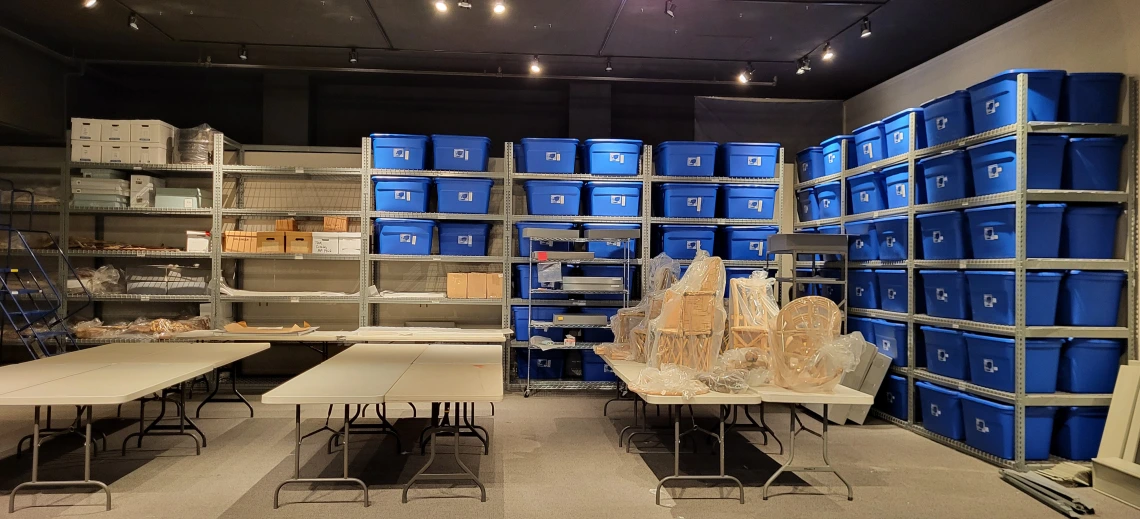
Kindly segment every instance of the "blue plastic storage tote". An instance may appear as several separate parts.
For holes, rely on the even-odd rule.
[[[874,270],[864,269],[855,269],[849,271],[849,279],[848,288],[851,307],[869,309],[879,309],[878,280]]]
[[[377,253],[382,254],[413,255],[431,255],[433,236],[436,225],[435,221],[427,220],[399,219],[387,219],[382,218],[374,220],[378,245]]]
[[[965,436],[962,417],[961,393],[922,381],[918,381],[915,385],[922,403],[922,426],[929,431],[954,440],[962,440]]]
[[[1119,136],[1114,137],[1077,137],[1069,139],[1067,152],[1062,175],[1062,188],[1066,189],[1115,191],[1119,189],[1122,151],[1126,138]]]
[[[626,267],[619,265],[588,265],[584,264],[579,267],[582,276],[601,277],[610,277],[619,278],[623,277],[623,271]],[[589,300],[610,300],[623,301],[623,294],[588,294],[584,295],[584,299]],[[630,266],[628,271],[624,273],[625,287],[627,291],[631,289],[634,271],[634,267]]]
[[[1119,98],[1123,75],[1119,73],[1070,73],[1065,78],[1060,113],[1060,120],[1068,122],[1097,123],[1116,123],[1119,115]]]
[[[908,164],[905,163],[883,169],[881,173],[883,180],[886,203],[887,208],[891,209],[905,207],[909,204],[909,178],[910,174]],[[920,185],[916,181],[916,186]]]
[[[579,141],[575,139],[563,138],[523,138],[521,142],[525,162],[526,172],[533,173],[574,173],[576,155]]]
[[[847,182],[850,189],[850,202],[851,214],[858,214],[886,209],[883,178],[880,172],[868,172],[849,178]]]
[[[1111,272],[1071,270],[1061,285],[1057,324],[1076,326],[1117,326],[1121,292],[1126,276],[1124,272]]]
[[[964,211],[968,222],[968,231],[974,259],[1014,258],[1016,253],[1015,216],[1015,203],[967,209]],[[1061,230],[1065,204],[1028,204],[1026,211],[1027,220],[1026,229],[1028,234],[1026,248],[1027,258],[1055,258],[1059,256]]]
[[[1002,391],[1015,392],[1015,338],[1000,337],[968,333],[963,333],[969,350],[970,372],[970,380],[975,384]],[[1052,393],[1056,391],[1057,376],[1062,343],[1063,339],[1026,339],[1026,393]]]
[[[715,249],[716,226],[670,225],[659,225],[659,252],[663,252],[674,259],[694,259],[697,250],[704,250],[711,254]]]
[[[544,180],[532,180],[524,182],[524,189],[526,193],[528,213],[532,215],[549,215],[572,216],[579,215],[581,192],[584,182],[578,181]]]
[[[851,223],[846,225],[846,233],[849,237],[848,259],[851,261],[873,261],[879,259],[879,252],[878,248],[879,242],[876,225],[873,221]]]
[[[487,251],[488,235],[490,228],[490,223],[475,223],[440,221],[438,225],[439,231],[439,254],[447,256],[486,256]]]
[[[602,182],[592,181],[585,184],[587,207],[590,216],[640,217],[641,183],[619,182]]]
[[[690,218],[711,218],[715,217],[718,186],[714,184],[670,183],[660,184],[660,201],[663,217]]]
[[[876,342],[875,345],[879,352],[891,358],[892,362],[895,366],[905,367],[908,363],[907,354],[908,345],[907,336],[907,324],[877,319],[874,324]],[[884,288],[880,289],[884,291],[888,289]]]
[[[550,350],[516,349],[516,361],[518,372],[518,378],[523,379],[531,378],[536,380],[555,379],[562,378],[565,356],[564,351],[556,349]],[[528,364],[528,351],[530,356]]]
[[[822,142],[824,158],[824,170],[825,176],[835,174],[847,169],[856,167],[856,148],[854,136],[850,135],[839,135],[828,139]],[[843,163],[842,150],[843,143],[846,143],[847,149],[847,157],[846,164]]]
[[[822,184],[810,188],[818,206],[818,215],[819,219],[835,218],[842,215],[841,194],[841,182],[836,181]]]
[[[875,399],[875,407],[901,420],[907,420],[909,411],[908,396],[907,379],[893,374],[889,374],[882,385]]]
[[[1061,235],[1060,256],[1067,258],[1110,259],[1114,257],[1117,226],[1123,209],[1123,205],[1112,205],[1110,206],[1070,206],[1065,209]]]
[[[860,332],[863,336],[864,340],[872,344],[877,344],[875,333],[875,319],[858,317],[847,317],[847,333]]]
[[[1016,190],[1016,136],[1009,136],[967,148],[970,158],[974,191],[975,195],[980,196]],[[1034,134],[1028,136],[1027,184],[1029,189],[1059,189],[1061,185],[1064,153],[1068,138],[1062,135],[1046,135]]]
[[[721,192],[719,196],[724,208],[722,213],[725,218],[738,219],[774,219],[774,210],[778,190],[778,186],[770,185],[742,184],[722,184],[720,188]]]
[[[910,131],[909,120],[912,112],[915,116],[915,149],[921,149],[927,147],[926,130],[923,108],[908,108],[882,120],[884,134],[886,138],[885,151],[885,157],[892,157],[904,154],[910,151]]]
[[[875,162],[886,158],[885,138],[885,134],[882,121],[876,121],[854,130],[854,140],[856,148],[856,159],[855,166],[861,166]],[[848,168],[852,167],[849,163]]]
[[[906,313],[908,304],[908,292],[907,272],[904,270],[876,270],[879,285],[880,303],[881,310],[896,312]]]
[[[586,249],[589,252],[594,252],[595,258],[604,259],[622,259],[627,257],[622,246],[623,240],[616,240],[612,241],[595,241],[587,242]],[[585,223],[581,225],[583,230],[633,230],[640,231],[640,224],[613,224]],[[628,241],[626,247],[629,251],[628,257],[632,259],[637,257],[639,238]]]
[[[556,288],[561,283],[540,283],[538,277],[538,268],[532,272],[530,264],[515,265],[517,279],[515,285],[518,289],[519,297],[525,299],[531,299],[531,288]],[[533,295],[533,299],[568,299],[568,295],[564,294],[548,294],[541,293]],[[569,272],[569,267],[563,264],[562,273],[565,277]]]
[[[586,173],[608,175],[637,175],[639,171],[639,159],[643,142],[639,140],[615,139],[589,139],[584,142],[584,169]]]
[[[907,259],[908,236],[908,216],[898,216],[871,221],[874,226],[878,245],[877,250],[879,259],[883,261],[903,261]]]
[[[921,326],[925,345],[926,366],[929,371],[936,374],[962,380],[970,380],[968,349],[962,332],[954,330],[925,326]]]
[[[437,207],[439,213],[454,213],[485,214],[489,212],[490,193],[493,183],[492,179],[435,178]]]
[[[389,134],[371,133],[374,167],[378,169],[390,169],[421,170],[425,168],[425,161],[428,142],[428,137],[423,135]]]
[[[527,172],[526,167],[525,153],[523,151],[522,143],[513,143],[513,150],[515,162],[516,172],[524,173]]]
[[[1073,338],[1068,340],[1062,348],[1058,380],[1058,390],[1073,393],[1112,393],[1115,385],[1125,347],[1124,340]]]
[[[797,163],[797,175],[798,181],[803,182],[809,181],[820,177],[825,176],[824,167],[824,157],[822,146],[814,146],[805,149],[798,152],[796,157]]]
[[[528,306],[512,306],[512,314],[514,325],[515,338],[519,341],[528,341],[531,335],[546,337],[560,343],[564,336],[564,330],[560,328],[550,328],[545,330],[536,328],[528,329]],[[529,308],[532,321],[552,322],[554,314],[562,314],[567,312],[567,307],[552,307],[534,306]]]
[[[377,211],[408,212],[426,212],[428,207],[428,192],[431,178],[407,177],[388,177],[372,176],[375,188],[375,206]]]
[[[667,141],[658,145],[655,151],[655,170],[657,175],[668,176],[686,176],[703,177],[714,176],[718,143],[712,142]]]
[[[969,87],[974,133],[981,133],[1017,122],[1017,74],[1022,73],[1029,75],[1027,104],[1029,121],[1057,121],[1062,87],[1065,70],[1013,69],[999,74],[985,81]]]
[[[1072,460],[1089,460],[1097,456],[1106,423],[1108,412],[1108,407],[1069,407],[1060,409],[1055,420],[1056,431],[1054,436],[1052,452],[1061,457]]]
[[[768,255],[767,248],[768,237],[779,232],[778,227],[760,226],[727,226],[722,228],[722,235],[718,240],[723,258],[729,260],[743,260],[764,261]]]
[[[592,351],[588,350],[582,350],[582,369],[584,381],[616,381],[617,377],[612,368],[600,357]]]
[[[918,164],[923,173],[925,189],[925,203],[936,203],[970,197],[974,196],[973,177],[967,152],[960,150],[954,150],[920,160]]]
[[[932,147],[963,138],[973,134],[973,125],[971,115],[969,92],[960,90],[922,104],[928,146]]]
[[[981,271],[969,270],[965,272],[967,280],[971,314],[974,321],[1003,325],[1015,325],[1015,273],[1010,271]],[[1058,302],[1058,294],[1060,289],[1062,274],[1054,272],[1026,272],[1026,326],[1053,326],[1056,321]]]
[[[771,178],[775,177],[780,147],[780,143],[752,143],[730,142],[719,146],[720,153],[719,164],[724,168],[725,176],[730,177],[765,178]]]
[[[957,210],[920,214],[916,216],[916,223],[922,238],[922,247],[919,257],[924,259],[935,260],[962,259],[970,257],[969,242],[966,238],[965,227],[965,219],[963,213]]]
[[[488,137],[443,135],[432,135],[431,139],[433,150],[433,168],[437,170],[466,171],[487,171],[488,155],[491,141]]]
[[[925,308],[928,315],[935,317],[955,319],[969,319],[969,297],[966,279],[963,271],[953,270],[920,270],[919,274],[923,283]]]
[[[565,252],[570,250],[570,242],[542,241],[537,239],[533,240],[524,236],[524,230],[532,229],[570,230],[574,228],[574,224],[570,223],[552,222],[521,222],[515,224],[517,232],[519,247],[519,256],[528,257],[532,251],[532,244],[534,251],[554,251]]]
[[[816,197],[813,188],[806,188],[796,193],[797,203],[796,208],[800,223],[801,222],[813,221],[819,219],[819,210]]]
[[[592,328],[582,329],[582,341],[589,342],[614,342],[614,335],[612,330],[608,328],[602,329]],[[580,309],[582,314],[593,315],[605,315],[610,322],[616,314],[618,309],[609,307],[585,307]]]
[[[994,402],[963,393],[960,398],[962,403],[963,419],[967,445],[1004,459],[1013,459],[1015,454],[1015,441],[1014,406]],[[1025,456],[1027,460],[1039,460],[1048,459],[1055,411],[1056,407],[1036,406],[1026,406],[1025,411]]]

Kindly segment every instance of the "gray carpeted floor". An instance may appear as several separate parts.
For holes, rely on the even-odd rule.
[[[885,423],[833,428],[830,457],[855,488],[855,501],[847,502],[842,484],[828,474],[781,477],[771,499],[762,502],[760,486],[784,459],[775,444],[759,445],[762,437],[752,430],[727,434],[727,471],[744,481],[746,502],[711,498],[736,496],[727,486],[686,483],[669,486],[659,507],[654,502],[657,479],[672,473],[672,457],[660,442],[645,441],[642,454],[629,454],[617,446],[618,431],[632,420],[629,404],[610,405],[611,417],[602,417],[603,397],[537,395],[528,399],[512,394],[498,406],[495,417],[482,416],[476,421],[492,432],[490,455],[484,456],[476,438],[462,438],[461,457],[486,483],[489,501],[480,504],[476,487],[467,484],[431,483],[412,490],[409,504],[400,504],[401,487],[427,459],[417,453],[399,455],[392,437],[353,435],[349,472],[369,484],[372,507],[361,506],[359,489],[294,485],[282,492],[282,509],[272,510],[272,491],[293,473],[293,411],[291,407],[256,405],[257,419],[244,418],[241,406],[229,404],[208,405],[199,421],[210,442],[198,457],[188,439],[173,437],[145,439],[142,450],[131,445],[125,458],[118,449],[137,423],[114,417],[114,408],[96,408],[97,426],[108,433],[110,452],[97,456],[92,476],[111,485],[115,509],[104,513],[98,496],[57,492],[18,495],[16,517],[31,518],[88,515],[111,518],[338,518],[373,517],[410,518],[459,517],[572,519],[589,518],[867,518],[902,517],[947,518],[975,517],[1038,518],[1056,516],[1052,511],[999,480],[995,467]],[[15,458],[15,442],[30,431],[31,410],[0,407],[0,496],[30,477],[30,457]],[[82,474],[82,445],[78,440],[60,439],[44,444],[41,479],[79,478]],[[307,440],[302,456],[302,477],[340,475],[341,454],[327,454],[324,433]],[[712,444],[697,436],[694,453],[681,456],[681,472],[714,473],[718,467]],[[1097,507],[1097,516],[1107,519],[1136,517],[1138,512],[1085,488],[1078,493]],[[408,451],[427,420],[410,418],[410,408],[390,409],[390,415],[406,416],[395,423]],[[802,434],[797,441],[797,462],[820,461],[819,439]],[[787,444],[787,409],[770,407],[767,420]],[[324,424],[325,407],[305,407],[303,427],[306,431]],[[434,471],[453,471],[450,438],[442,442]],[[711,429],[716,420],[699,417]],[[138,413],[133,404],[125,411]]]

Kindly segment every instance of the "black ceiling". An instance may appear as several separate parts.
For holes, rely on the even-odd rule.
[[[10,0],[0,2],[0,25],[63,55],[92,62],[96,67],[106,60],[195,64],[210,58],[211,64],[308,68],[351,68],[471,73],[526,74],[531,54],[540,56],[545,76],[637,78],[696,81],[732,81],[750,61],[757,82],[778,78],[777,86],[740,87],[742,95],[770,97],[845,99],[1040,5],[1049,0],[675,0],[675,17],[665,14],[665,0],[504,0],[508,8],[504,16],[491,13],[492,0],[471,0],[473,9],[461,9],[451,0],[446,14],[435,11],[434,0],[100,0],[92,10],[81,7],[81,0]],[[810,53],[813,71],[797,77],[795,60]],[[821,46],[829,39],[837,56],[831,63],[820,59]],[[872,21],[873,37],[861,39],[859,21],[866,16]],[[131,30],[126,21],[132,12],[138,14],[140,30]],[[349,48],[358,48],[359,63],[349,64]],[[249,61],[238,60],[241,45],[247,46]],[[604,71],[607,58],[611,59],[614,71]]]

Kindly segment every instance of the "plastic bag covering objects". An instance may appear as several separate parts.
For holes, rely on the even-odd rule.
[[[619,309],[617,313],[611,320],[610,326],[614,333],[614,342],[600,345],[595,348],[595,353],[617,360],[645,361],[646,355],[644,349],[645,345],[647,320],[659,314],[665,290],[674,284],[680,276],[680,264],[663,253],[650,260],[646,270],[649,281],[647,292],[640,304],[634,307]]]
[[[661,305],[660,315],[650,320],[648,330],[649,351],[647,363],[651,368],[674,364],[695,370],[700,374],[710,371],[717,359],[723,339],[727,314],[723,302],[726,273],[720,257],[710,257],[707,252],[700,250],[682,278],[665,292]]]
[[[630,385],[630,390],[642,394],[665,396],[680,396],[686,399],[690,399],[697,395],[709,393],[709,387],[698,380],[696,370],[673,364],[661,366],[660,368],[648,367],[642,370],[636,382]]]
[[[853,370],[858,363],[858,357],[862,347],[862,339],[849,335],[841,337],[842,313],[834,302],[820,296],[809,296],[794,300],[778,313],[775,330],[776,342],[771,345],[773,382],[779,386],[796,391],[807,392],[832,391],[844,372]]]
[[[723,351],[744,348],[756,348],[761,350],[764,355],[768,355],[770,334],[780,309],[775,297],[775,279],[769,278],[766,271],[758,270],[746,278],[738,278],[730,280],[729,329],[724,346]]]

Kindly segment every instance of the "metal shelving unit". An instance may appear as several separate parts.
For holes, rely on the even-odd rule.
[[[936,203],[916,204],[915,196],[909,197],[907,207],[849,216],[795,223],[796,230],[825,225],[841,225],[848,223],[904,214],[908,216],[908,254],[905,262],[868,261],[850,263],[855,268],[906,268],[908,281],[908,311],[904,313],[852,308],[850,315],[884,319],[908,324],[907,367],[891,367],[891,373],[908,378],[908,417],[904,421],[874,409],[877,416],[938,442],[996,465],[1024,470],[1060,461],[1032,462],[1025,460],[1025,407],[1030,406],[1106,406],[1112,395],[1059,393],[1035,394],[1026,392],[1026,338],[1111,338],[1127,340],[1127,358],[1137,360],[1136,321],[1136,190],[1137,131],[1135,117],[1137,110],[1137,80],[1127,79],[1126,124],[1102,124],[1034,122],[1027,120],[1028,76],[1020,75],[1017,82],[1017,123],[937,146],[916,150],[916,119],[911,114],[909,152],[864,166],[848,169],[846,143],[841,147],[842,173],[795,184],[797,190],[837,180],[841,183],[841,208],[847,208],[847,177],[906,162],[911,173],[908,183],[909,193],[916,193],[915,165],[919,159],[1013,135],[1017,137],[1017,189],[1008,192]],[[1016,305],[1015,324],[1009,326],[935,317],[916,313],[916,278],[919,269],[1003,269],[1015,271],[1015,298],[1023,303],[1026,292],[1026,272],[1034,270],[1113,270],[1127,272],[1126,297],[1121,298],[1127,306],[1124,327],[1029,326],[1025,325],[1025,304]],[[1096,260],[1056,258],[1026,258],[1026,206],[1031,202],[1126,203],[1126,242],[1124,259]],[[1121,191],[1045,190],[1027,188],[1028,135],[1035,133],[1102,135],[1123,135],[1129,138],[1127,152],[1130,158],[1122,161],[1124,182]],[[959,442],[935,434],[923,428],[915,405],[915,380],[923,380],[1015,406],[1015,458],[1010,460],[995,457]],[[1016,204],[1016,258],[989,260],[925,260],[916,258],[915,215],[930,212],[970,208],[1009,203]],[[1015,338],[1015,392],[998,391],[968,382],[934,374],[916,365],[916,337],[920,324]]]

